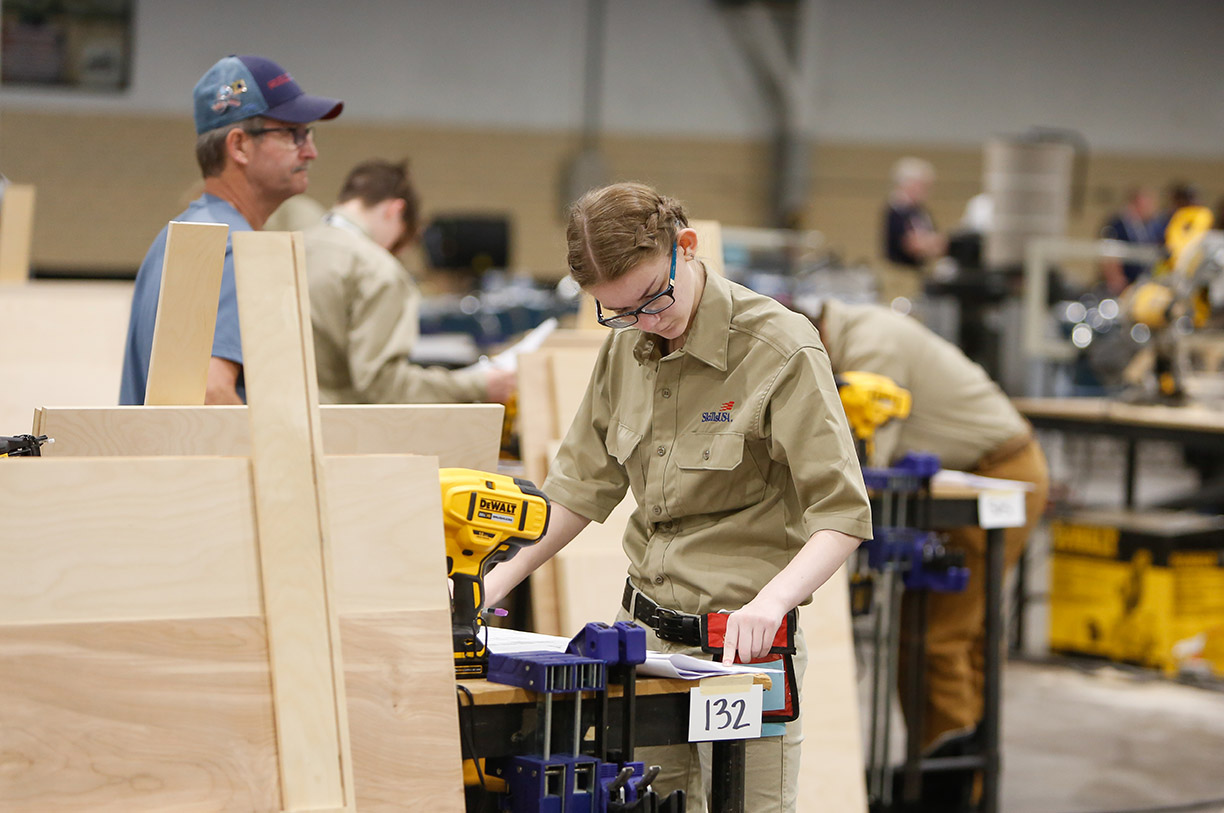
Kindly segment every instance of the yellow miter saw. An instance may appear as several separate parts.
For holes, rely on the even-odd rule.
[[[1152,333],[1157,394],[1166,399],[1182,399],[1191,333],[1196,334],[1195,344],[1221,347],[1220,325],[1224,320],[1224,232],[1211,230],[1212,214],[1206,207],[1193,206],[1180,208],[1174,215],[1166,232],[1168,259],[1153,270],[1150,278],[1137,282],[1124,295],[1123,304],[1130,321],[1149,327]],[[1221,355],[1218,349],[1201,355],[1215,357]]]

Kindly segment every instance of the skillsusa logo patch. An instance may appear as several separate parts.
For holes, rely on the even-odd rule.
[[[735,406],[735,401],[727,401],[716,411],[706,412],[702,413],[702,422],[730,422],[731,418],[731,409]]]

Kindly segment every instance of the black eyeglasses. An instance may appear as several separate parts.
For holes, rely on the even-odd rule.
[[[624,328],[632,326],[638,322],[640,314],[652,315],[660,313],[674,304],[674,286],[676,266],[677,247],[674,242],[670,262],[669,283],[667,288],[638,307],[626,312],[604,317],[600,303],[596,299],[597,315],[597,320],[600,324],[612,328]]]
[[[278,127],[271,127],[259,128],[245,131],[254,136],[259,136],[275,132],[285,132],[291,134],[294,145],[299,148],[305,145],[313,134],[314,128],[309,126],[287,127],[282,126]]]

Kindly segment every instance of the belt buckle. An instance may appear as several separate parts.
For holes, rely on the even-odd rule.
[[[655,629],[659,637],[678,643],[694,646],[700,646],[700,630],[698,617],[667,608],[657,607],[646,622]]]

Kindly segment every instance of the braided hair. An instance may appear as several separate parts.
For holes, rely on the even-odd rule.
[[[670,252],[680,230],[688,227],[688,219],[682,204],[641,183],[625,182],[589,191],[570,207],[567,225],[568,263],[572,277],[582,288],[617,279],[642,263],[656,256]]]

